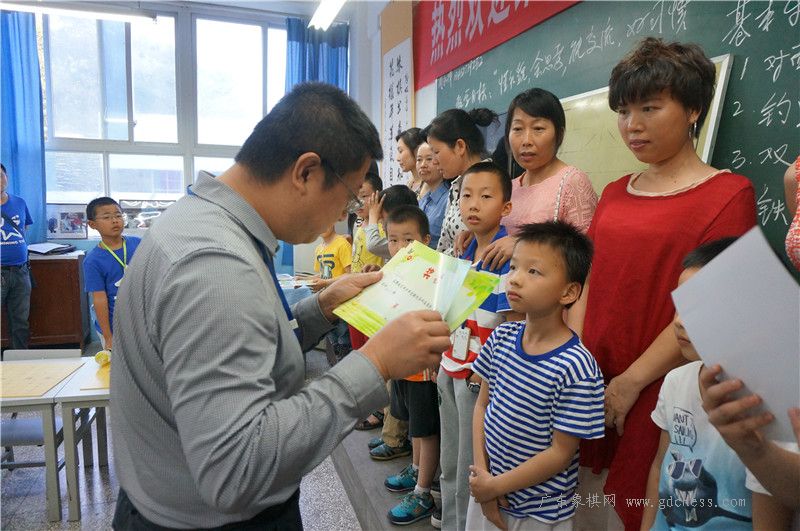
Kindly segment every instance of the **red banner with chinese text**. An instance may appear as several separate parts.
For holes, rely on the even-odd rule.
[[[416,90],[433,82],[439,77],[472,59],[579,2],[576,1],[485,0],[424,0],[415,5],[413,34],[414,48],[414,81]]]

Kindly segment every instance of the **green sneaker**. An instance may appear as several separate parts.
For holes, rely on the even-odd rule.
[[[370,457],[374,460],[383,461],[411,455],[412,451],[412,446],[410,441],[406,441],[401,447],[392,447],[385,443],[370,450]]]
[[[368,448],[371,450],[383,444],[383,440],[381,436],[377,436],[372,438],[368,441]]]
[[[435,507],[433,497],[428,493],[418,494],[411,492],[404,496],[399,504],[393,508],[388,513],[389,520],[392,524],[399,525],[407,525],[429,517],[434,513]]]
[[[414,489],[417,483],[418,471],[415,470],[411,464],[406,467],[398,474],[387,477],[384,484],[389,491],[398,493],[402,492],[406,492]]]

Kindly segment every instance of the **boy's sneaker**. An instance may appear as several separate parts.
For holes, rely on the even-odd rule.
[[[441,508],[436,508],[434,512],[431,516],[431,524],[434,528],[441,529],[442,525],[442,512]]]
[[[441,500],[441,496],[440,483],[439,479],[435,479],[432,481],[431,488],[431,494],[435,500]]]
[[[398,474],[387,477],[384,484],[389,491],[398,493],[402,492],[406,492],[414,489],[417,483],[418,471],[414,469],[411,464],[406,467]]]
[[[407,439],[401,447],[392,447],[385,443],[382,444],[370,450],[370,457],[374,460],[383,461],[411,455],[412,451],[412,443]]]
[[[429,517],[434,513],[435,505],[432,496],[428,493],[417,494],[412,491],[402,498],[401,502],[387,513],[389,520],[392,524],[399,525],[407,525]]]
[[[383,440],[381,436],[377,436],[372,438],[368,441],[368,448],[371,450],[383,444]]]

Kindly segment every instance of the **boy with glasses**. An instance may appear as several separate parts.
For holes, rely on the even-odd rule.
[[[112,347],[114,306],[117,293],[127,267],[141,240],[137,237],[122,235],[127,220],[118,203],[110,197],[101,197],[93,200],[87,205],[86,212],[89,226],[100,233],[101,239],[100,243],[88,253],[84,262],[85,291],[91,293],[93,306],[96,314],[95,327],[99,335],[103,349],[111,351]]]

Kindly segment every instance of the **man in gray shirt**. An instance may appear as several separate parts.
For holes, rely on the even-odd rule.
[[[410,312],[389,323],[359,350],[352,353],[321,377],[305,386],[304,355],[332,326],[334,308],[380,278],[380,272],[346,276],[323,291],[289,309],[275,280],[273,260],[280,239],[290,243],[310,242],[359,202],[356,195],[371,160],[383,157],[377,131],[357,105],[341,91],[329,85],[311,83],[300,85],[284,97],[257,126],[236,157],[236,164],[216,179],[203,171],[188,193],[161,217],[143,240],[122,281],[115,311],[115,348],[111,371],[113,447],[120,489],[113,525],[115,529],[201,528],[227,526],[243,529],[301,529],[298,497],[300,478],[320,463],[351,430],[358,419],[387,404],[386,379],[401,378],[438,364],[441,353],[449,347],[448,328],[436,311]]]

